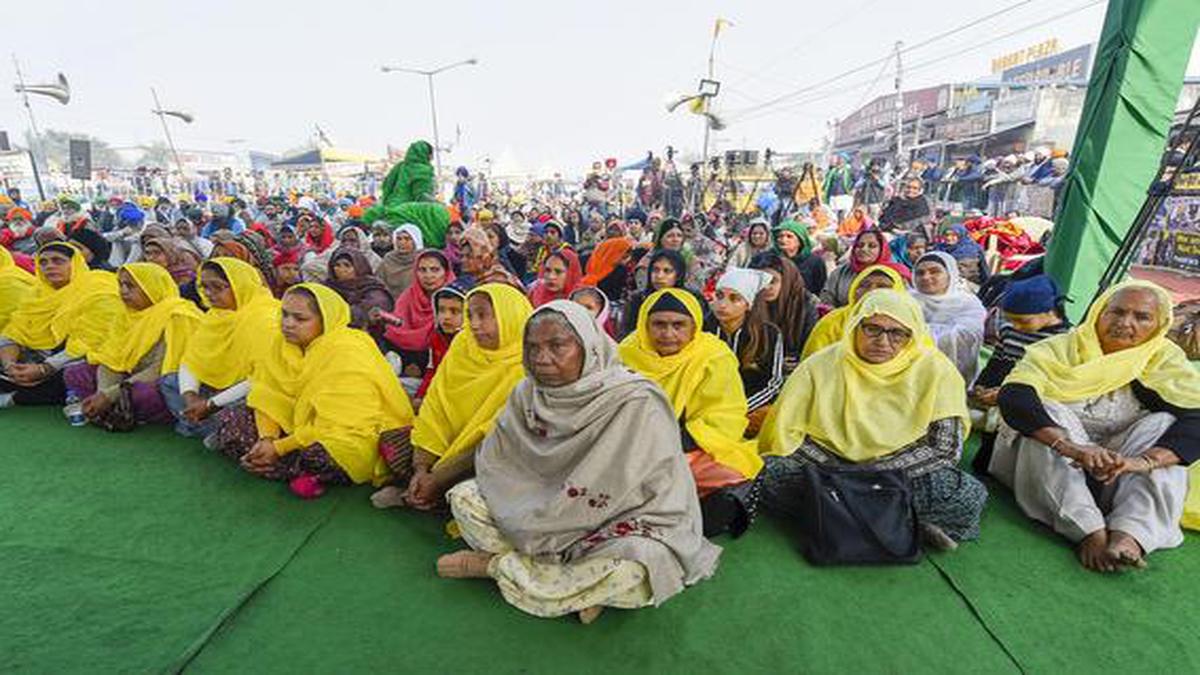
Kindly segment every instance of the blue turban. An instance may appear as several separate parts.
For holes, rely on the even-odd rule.
[[[142,210],[132,203],[126,202],[118,209],[116,214],[118,221],[125,223],[140,224],[144,221],[145,215]]]
[[[1055,310],[1062,299],[1059,289],[1053,279],[1044,274],[1013,282],[1009,286],[1001,302],[1001,308],[1006,312],[1022,315],[1039,314]]]

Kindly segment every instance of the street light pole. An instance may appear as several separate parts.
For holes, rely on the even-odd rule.
[[[442,169],[440,159],[441,148],[436,108],[433,73],[426,75],[428,85],[432,124],[434,140],[434,154],[436,171],[435,176],[442,177]]]
[[[436,68],[428,70],[386,65],[381,67],[382,72],[386,73],[397,72],[402,72],[421,75],[427,79],[434,141],[433,145],[436,175],[439,181],[442,173],[440,159],[441,149],[438,125],[434,84],[434,76],[457,67],[467,65],[476,65],[479,61],[475,58],[470,58],[465,60],[449,64]]]
[[[152,94],[155,105],[155,113],[159,118],[163,128],[165,136],[179,172],[181,184],[185,181],[182,164],[165,119],[165,112],[162,107],[155,88],[151,87]]]

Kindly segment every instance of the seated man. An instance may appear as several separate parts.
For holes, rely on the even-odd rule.
[[[658,604],[713,573],[721,550],[703,538],[696,489],[683,453],[671,404],[651,381],[622,367],[615,344],[604,334],[584,307],[559,299],[535,311],[524,332],[524,378],[513,391],[492,433],[484,440],[476,460],[476,479],[456,485],[446,496],[464,539],[473,549],[442,556],[436,567],[442,577],[493,577],[508,602],[534,616],[553,617],[577,612],[584,623],[592,622],[603,606],[633,608]]]
[[[665,288],[650,295],[640,309],[636,331],[620,342],[620,355],[625,364],[658,384],[670,400],[681,431],[683,447],[697,485],[703,511],[705,536],[711,536],[728,531],[736,536],[744,532],[753,519],[756,499],[752,481],[763,465],[753,442],[742,438],[749,422],[747,401],[741,382],[737,357],[717,336],[702,332],[702,309],[694,295],[685,289]]]
[[[1165,338],[1173,320],[1170,295],[1154,284],[1134,281],[1114,286],[1095,301],[1080,327],[1030,346],[1002,386],[998,399],[1003,418],[989,472],[1014,490],[1018,504],[1028,516],[1047,525],[1079,547],[1080,562],[1089,569],[1108,573],[1125,566],[1144,567],[1146,555],[1156,549],[1176,547],[1184,541],[1179,525],[1189,484],[1186,466],[1200,456],[1200,377],[1179,347]]]
[[[363,483],[382,479],[388,472],[376,449],[383,432],[412,427],[413,411],[390,366],[365,332],[350,327],[351,307],[334,291],[321,284],[303,283],[291,287],[283,296],[280,327],[275,329],[261,358],[253,366],[246,405],[235,405],[219,412],[215,448],[241,465],[247,471],[271,480],[289,481],[293,493],[308,499],[322,495],[325,485]]]
[[[1054,281],[1047,275],[1037,275],[1030,278],[1012,281],[1002,299],[1000,305],[1004,320],[999,330],[1000,342],[975,382],[969,397],[972,408],[982,411],[981,445],[973,461],[973,467],[977,474],[985,474],[992,454],[999,417],[997,402],[1001,384],[1024,355],[1028,346],[1052,336],[1067,332],[1072,328],[1061,307],[1062,295]]]
[[[807,358],[788,380],[760,436],[760,450],[769,457],[760,479],[765,508],[782,517],[797,517],[804,465],[848,466],[874,470],[901,470],[909,477],[923,542],[936,549],[956,549],[957,542],[976,538],[987,493],[983,484],[957,467],[969,421],[962,378],[951,361],[934,347],[919,305],[905,292],[882,288],[863,296],[850,318],[842,341]]]

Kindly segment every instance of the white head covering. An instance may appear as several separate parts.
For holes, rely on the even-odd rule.
[[[314,214],[319,214],[320,212],[316,200],[309,196],[304,196],[299,199],[297,203],[297,208],[303,210],[307,210]]]
[[[477,483],[497,527],[516,550],[531,556],[570,561],[588,557],[633,560],[646,567],[655,605],[714,572],[721,549],[704,539],[696,488],[681,447],[673,407],[656,384],[623,366],[615,345],[580,304],[558,299],[538,308],[532,317],[555,312],[565,319],[585,350],[580,379],[558,387],[543,386],[530,374],[512,391],[493,431],[482,443],[476,457]],[[575,486],[604,499],[580,499]]]
[[[770,285],[772,276],[764,271],[737,267],[729,267],[716,283],[716,289],[729,289],[733,290],[743,297],[748,303],[752,304],[757,294]]]
[[[972,383],[978,371],[978,360],[984,337],[984,328],[987,312],[981,301],[964,287],[956,261],[948,252],[934,251],[921,256],[914,266],[914,270],[924,262],[934,261],[946,268],[950,281],[947,290],[939,295],[925,294],[914,288],[911,293],[921,306],[926,320],[938,348],[955,363],[968,385]]]
[[[392,232],[393,246],[396,245],[397,236],[402,233],[408,234],[413,239],[415,246],[414,251],[419,251],[424,249],[423,235],[419,228],[413,224],[405,223]]]
[[[519,218],[509,223],[505,228],[510,241],[519,246],[525,243],[531,231],[531,224],[523,218]]]

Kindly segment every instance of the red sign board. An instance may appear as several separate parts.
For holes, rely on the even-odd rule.
[[[888,94],[875,99],[839,122],[836,142],[841,143],[866,137],[878,130],[894,127],[896,116],[896,94]],[[942,85],[903,93],[903,120],[907,122],[919,118],[932,116],[948,108],[950,101],[950,85]]]

